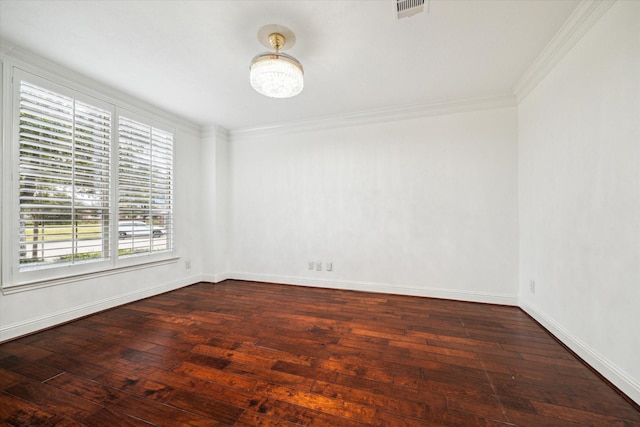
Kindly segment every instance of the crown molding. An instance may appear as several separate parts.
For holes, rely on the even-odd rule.
[[[441,100],[423,104],[364,111],[356,113],[323,117],[314,119],[283,123],[264,126],[230,130],[229,135],[232,141],[244,138],[251,137],[310,131],[385,122],[396,121],[466,112],[517,106],[514,94],[508,93],[491,96],[472,98]]]
[[[205,139],[213,138],[218,141],[229,141],[230,137],[229,130],[219,125],[209,125],[202,128],[202,138]]]
[[[519,103],[532,91],[573,47],[617,0],[583,0],[576,8],[553,38],[546,46],[515,85],[513,89]]]

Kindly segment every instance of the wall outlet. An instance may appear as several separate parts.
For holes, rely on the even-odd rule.
[[[322,271],[322,262],[320,261],[316,261],[315,263],[316,271]]]
[[[534,280],[530,280],[530,284],[529,282],[530,287],[530,291],[531,293],[535,293],[536,284]]]
[[[315,265],[314,261],[308,261],[308,269],[310,270],[314,270],[314,265]]]
[[[190,260],[185,260],[185,269],[189,269],[191,268],[191,264]]]
[[[324,265],[326,266],[326,271],[331,271],[333,270],[333,266],[332,262],[328,262]]]

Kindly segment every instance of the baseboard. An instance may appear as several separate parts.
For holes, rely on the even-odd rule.
[[[227,275],[229,279],[253,281],[315,287],[394,294],[436,298],[465,301],[515,306],[519,305],[517,295],[486,293],[458,290],[453,290],[437,288],[419,287],[409,285],[366,282],[342,281],[289,276],[271,275],[237,272],[232,272]]]
[[[230,274],[228,273],[220,273],[222,274],[206,275],[202,275],[199,281],[218,283],[231,278]]]
[[[580,340],[560,325],[551,317],[536,307],[528,304],[521,301],[520,306],[524,311],[532,317],[600,374],[637,404],[640,405],[640,384],[622,370]]]
[[[184,287],[199,281],[199,277],[194,276],[157,286],[150,287],[123,294],[82,305],[77,306],[61,311],[28,320],[7,325],[0,326],[0,343],[61,324],[67,322],[95,313],[121,305]]]

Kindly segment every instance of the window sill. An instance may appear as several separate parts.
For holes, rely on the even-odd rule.
[[[47,287],[60,285],[119,274],[164,265],[175,263],[179,260],[179,256],[173,256],[157,260],[152,260],[127,266],[117,267],[99,271],[71,275],[59,278],[34,281],[12,285],[3,286],[1,290],[3,295],[8,295],[26,291],[30,291]]]

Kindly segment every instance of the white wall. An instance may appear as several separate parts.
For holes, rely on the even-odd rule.
[[[267,132],[232,137],[230,160],[230,184],[232,229],[231,276],[238,278],[442,297],[513,304],[517,303],[517,131],[516,108],[510,107],[380,123],[328,128],[323,130]],[[333,262],[333,272],[308,270],[308,261]]]
[[[575,351],[636,401],[640,399],[640,2],[618,1],[591,29],[519,106],[520,258],[520,304]],[[535,294],[530,291],[530,280],[535,280]]]
[[[201,191],[193,194],[201,198],[202,210],[202,220],[197,224],[202,244],[202,280],[217,282],[228,279],[229,265],[229,192],[228,176],[229,160],[229,140],[228,133],[225,129],[217,127],[206,128],[203,134],[201,143],[202,147],[200,162],[201,180]]]

